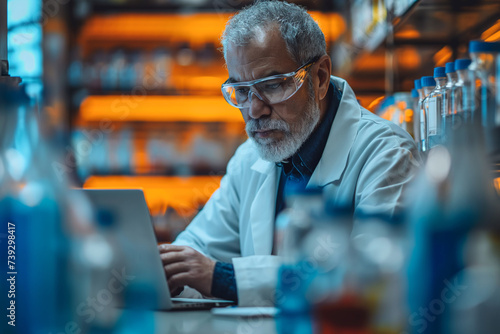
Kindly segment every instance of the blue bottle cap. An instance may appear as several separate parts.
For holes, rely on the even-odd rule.
[[[455,69],[458,70],[462,70],[467,69],[470,64],[471,64],[471,60],[466,58],[462,58],[464,59],[457,59],[455,62]]]
[[[419,96],[417,89],[413,89],[412,88],[411,93],[412,98],[418,98]]]
[[[403,211],[400,211],[390,214],[386,212],[369,212],[358,210],[355,215],[354,218],[358,220],[361,225],[365,221],[372,220],[376,220],[381,221],[393,226],[402,226],[406,219],[407,213]]]
[[[422,87],[432,87],[436,85],[434,77],[430,76],[425,76],[421,78],[421,81]]]
[[[284,197],[285,199],[295,195],[303,195],[307,196],[316,195],[322,195],[322,188],[317,187],[313,187],[307,188],[308,180],[302,179],[289,179],[286,183],[284,189]]]
[[[435,68],[434,69],[434,78],[439,78],[446,77],[446,68],[444,67],[437,67]]]
[[[447,62],[445,68],[446,66],[446,74],[455,72],[455,62]]]
[[[384,105],[387,106],[387,107],[395,104],[395,100],[394,96],[388,96],[384,102],[385,102]]]
[[[12,107],[10,106],[18,105],[29,102],[29,98],[26,93],[24,85],[18,86],[7,84],[0,84],[0,106],[7,107],[7,106]]]
[[[325,204],[325,209],[326,213],[333,217],[342,217],[348,216],[352,218],[352,217],[354,213],[354,208],[353,208],[351,203],[344,202],[346,203],[339,202],[331,198],[327,198]]]
[[[415,89],[420,90],[418,89],[422,89],[421,81],[420,79],[416,79],[415,81],[414,79],[414,83]]]
[[[469,46],[469,53],[493,53],[500,52],[500,42],[488,42],[477,40],[473,40],[475,41],[470,41]]]

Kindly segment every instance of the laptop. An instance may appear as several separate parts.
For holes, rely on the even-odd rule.
[[[78,189],[91,201],[96,213],[97,230],[100,236],[104,236],[111,249],[112,257],[110,268],[110,281],[114,275],[116,281],[123,285],[123,290],[117,298],[120,307],[142,308],[156,310],[202,310],[233,305],[233,301],[224,300],[202,299],[171,298],[170,292],[163,266],[157,246],[157,242],[148,208],[142,190],[134,189]]]

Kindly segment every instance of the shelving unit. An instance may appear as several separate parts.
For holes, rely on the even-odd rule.
[[[350,1],[344,10],[344,17],[359,16],[360,5],[378,3],[382,8],[378,11],[386,14],[373,15],[361,28],[353,26],[353,22],[348,22],[346,32],[332,50],[335,73],[349,81],[357,94],[375,96],[398,91],[409,91],[413,86],[413,80],[424,75],[432,75],[432,69],[454,59],[468,56],[467,45],[470,40],[481,38],[483,33],[500,19],[500,2],[491,0],[447,0],[367,1]]]

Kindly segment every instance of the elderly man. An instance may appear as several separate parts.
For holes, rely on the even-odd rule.
[[[376,116],[361,107],[347,82],[331,75],[331,61],[326,51],[325,38],[318,25],[303,8],[285,2],[262,1],[242,10],[228,22],[222,40],[229,78],[222,86],[223,95],[229,104],[240,109],[245,122],[249,140],[240,146],[228,165],[220,186],[199,214],[173,244],[159,247],[170,289],[174,292],[187,285],[204,295],[235,300],[241,305],[267,305],[273,303],[280,257],[273,255],[273,238],[275,217],[284,208],[283,191],[286,183],[299,179],[307,181],[309,185],[322,187],[327,196],[339,202],[352,204],[356,211],[373,212],[391,215],[401,209],[403,188],[410,180],[417,150],[410,136],[400,128]]]

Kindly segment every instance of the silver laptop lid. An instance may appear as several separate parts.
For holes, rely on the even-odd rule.
[[[109,286],[115,285],[115,291],[119,291],[119,285],[123,286],[122,290],[114,296],[117,305],[128,308],[163,309],[172,309],[172,302],[159,253],[150,215],[142,190],[134,189],[88,189],[75,191],[83,191],[96,210],[97,232],[104,237],[112,252],[113,258],[109,267]]]

